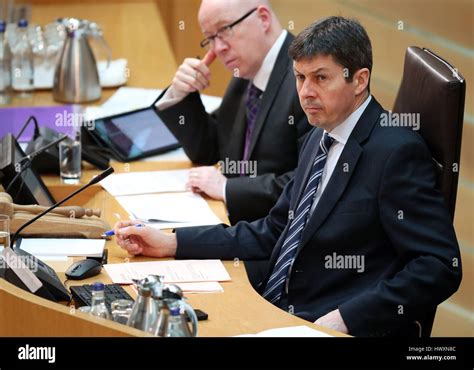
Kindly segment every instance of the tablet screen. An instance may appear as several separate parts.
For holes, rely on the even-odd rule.
[[[177,147],[179,144],[177,140],[154,110],[155,109],[151,108],[115,117],[100,119],[95,122],[95,130],[105,142],[114,147],[123,157],[132,159],[143,156],[147,154],[156,153]]]

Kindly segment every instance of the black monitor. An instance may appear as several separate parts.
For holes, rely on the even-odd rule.
[[[0,180],[5,191],[9,186],[8,194],[9,193],[13,199],[13,202],[19,204],[38,204],[44,206],[50,206],[55,203],[54,199],[50,192],[36,172],[31,166],[23,166],[24,168],[20,175],[17,174],[20,168],[19,163],[26,155],[12,134],[6,134],[0,142]],[[11,181],[15,182],[9,187]]]

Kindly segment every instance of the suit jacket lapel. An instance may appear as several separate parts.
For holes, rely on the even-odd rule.
[[[261,106],[253,130],[249,150],[249,157],[250,157],[255,147],[258,138],[266,121],[266,118],[279,91],[280,86],[288,72],[288,64],[290,61],[287,55],[289,46],[293,38],[292,34],[288,34],[281,48],[268,82],[265,91],[262,96]]]
[[[358,143],[354,140],[349,139],[345,146],[337,163],[332,176],[326,187],[303,232],[302,238],[300,246],[304,245],[310,237],[319,227],[328,216],[343,193],[347,186],[361,154],[362,150]],[[349,168],[347,172],[343,171],[343,167]]]
[[[324,130],[320,129],[317,130],[319,131],[315,136],[314,143],[313,152],[310,157],[311,165],[307,165],[305,171],[304,175],[301,181],[301,183],[298,183],[298,188],[297,193],[296,200],[293,204],[293,206],[294,210],[295,210],[302,196],[310,173],[312,168],[312,163],[313,163],[319,148],[319,144],[321,140]]]
[[[376,100],[372,96],[372,100],[359,120],[349,138],[337,163],[333,173],[320,199],[303,232],[302,239],[297,252],[297,255],[329,215],[336,204],[344,192],[356,167],[359,158],[363,151],[360,144],[367,139],[374,126],[379,120],[383,109]],[[343,170],[347,167],[347,171]]]

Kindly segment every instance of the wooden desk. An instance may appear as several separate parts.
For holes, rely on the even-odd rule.
[[[345,336],[335,331],[319,327],[279,309],[266,301],[253,289],[248,280],[243,261],[223,261],[232,281],[223,283],[224,293],[188,294],[189,302],[193,307],[202,309],[209,314],[209,320],[199,322],[198,336],[232,336],[242,334],[255,333],[272,328],[291,326],[306,325],[336,336]],[[118,324],[88,316],[72,309],[29,294],[0,279],[0,335],[23,336],[147,336],[146,333]],[[127,214],[113,197],[102,189],[99,185],[95,185],[69,202],[92,208],[101,208],[105,219],[112,225],[119,219],[128,218]],[[130,256],[117,245],[114,239],[106,243],[109,253],[109,263],[149,261],[154,259]],[[134,171],[179,168],[186,168],[191,166],[190,162],[137,162],[130,164]],[[75,186],[62,184],[57,177],[44,177],[46,183],[57,200],[74,190]],[[103,272],[99,275],[89,279],[67,283],[68,286],[75,284],[80,285],[100,280],[105,283],[111,283],[107,273]],[[227,221],[225,209],[221,202],[209,201],[211,207],[223,221]],[[65,267],[51,263],[61,279],[65,280]],[[99,171],[86,170],[82,179],[84,183]],[[123,172],[124,164],[112,163],[116,172]],[[10,318],[14,316],[24,318],[21,323],[13,322]],[[131,289],[127,288],[131,295],[136,296]]]

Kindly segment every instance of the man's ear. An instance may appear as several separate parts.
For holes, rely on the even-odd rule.
[[[272,22],[272,15],[269,9],[264,5],[260,5],[257,10],[257,13],[261,23],[265,31],[266,31],[271,28],[270,27]]]
[[[370,77],[370,72],[367,68],[363,68],[354,73],[353,79],[353,83],[354,83],[356,88],[355,92],[357,96],[358,95],[367,89],[369,83]]]

